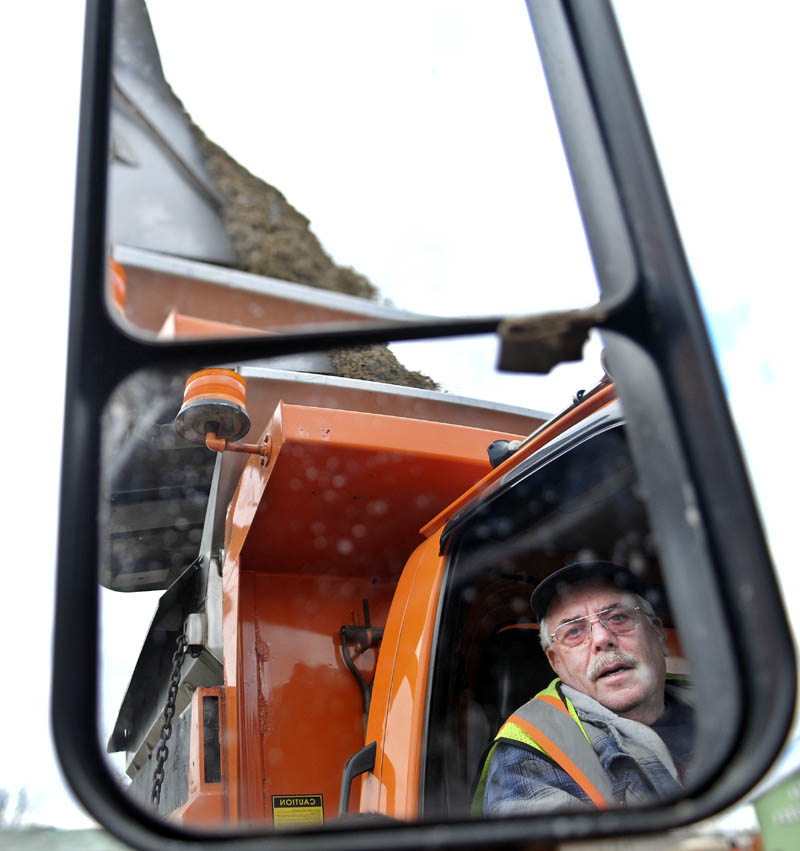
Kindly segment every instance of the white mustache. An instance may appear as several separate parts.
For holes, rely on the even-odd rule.
[[[590,681],[594,681],[599,677],[603,670],[612,665],[622,665],[632,668],[638,667],[638,658],[631,654],[626,652],[618,650],[605,653],[595,659],[590,666],[588,673]]]

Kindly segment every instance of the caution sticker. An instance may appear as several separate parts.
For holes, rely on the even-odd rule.
[[[275,828],[294,827],[303,827],[322,824],[324,820],[323,811],[323,795],[272,795],[273,824]]]

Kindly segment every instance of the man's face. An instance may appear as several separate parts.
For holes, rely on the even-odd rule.
[[[640,612],[638,626],[632,632],[614,635],[598,621],[593,624],[590,639],[583,644],[572,648],[565,647],[556,642],[545,652],[551,666],[564,683],[589,696],[620,716],[651,725],[664,712],[664,695],[666,643],[661,622],[656,617],[652,621]],[[637,604],[632,596],[611,586],[584,583],[577,584],[553,600],[547,611],[547,628],[553,634],[561,623],[584,616],[594,618],[596,614],[616,605],[633,607]]]

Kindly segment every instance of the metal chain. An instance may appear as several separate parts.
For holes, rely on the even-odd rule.
[[[166,704],[164,710],[162,727],[158,746],[156,750],[156,766],[153,776],[153,782],[151,796],[151,802],[157,807],[160,802],[161,788],[165,776],[164,766],[169,754],[169,750],[166,744],[172,733],[172,721],[175,711],[176,700],[180,682],[180,674],[187,648],[186,634],[183,630],[176,640],[176,649],[172,658],[172,668]]]

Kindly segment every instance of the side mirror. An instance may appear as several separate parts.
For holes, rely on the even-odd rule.
[[[124,18],[136,3],[88,1],[66,403],[53,688],[53,731],[64,772],[77,797],[103,825],[133,847],[551,846],[562,841],[663,830],[709,816],[737,800],[765,773],[783,743],[795,706],[796,662],[771,563],[694,289],[617,29],[608,3],[530,0],[528,6],[585,227],[601,297],[594,308],[535,317],[442,318],[372,308],[348,314],[343,300],[313,298],[289,285],[259,284],[258,310],[288,299],[312,305],[321,324],[237,336],[241,316],[188,317],[181,308],[170,313],[170,328],[195,328],[202,319],[204,335],[149,336],[118,318],[126,303],[118,269],[108,278],[109,150],[132,160],[108,135],[114,87],[113,12]],[[690,662],[700,707],[696,717],[696,771],[680,800],[563,815],[473,819],[448,796],[451,765],[446,749],[459,747],[457,724],[447,725],[470,680],[459,644],[474,612],[470,607],[494,570],[504,584],[491,636],[536,626],[514,601],[565,554],[593,547],[600,555],[638,559],[664,587],[669,624]],[[580,349],[589,329],[600,329],[613,385],[607,377],[558,416],[476,403],[432,390],[364,388],[360,381],[320,377],[317,356],[330,350],[400,341],[499,333],[502,367],[523,372],[548,369]],[[111,749],[134,752],[137,771],[162,761],[154,747],[182,734],[196,821],[186,816],[186,798],[166,808],[138,804],[113,779],[95,732],[100,729],[98,579],[107,588],[165,590],[110,741]],[[181,513],[165,534],[143,509],[120,522],[122,495],[144,490],[142,480],[184,452],[183,478],[146,481],[146,490]],[[206,367],[236,367],[257,401],[212,386],[198,406],[190,393],[172,432],[176,384]],[[159,265],[132,250],[142,278],[171,275],[169,287],[233,288],[222,265],[200,282],[197,259],[174,259]],[[315,698],[320,740],[307,754],[307,774],[272,732]],[[276,627],[236,609],[258,596],[244,588],[265,563],[274,585],[261,599],[271,601]],[[331,760],[318,770],[308,754],[323,747],[325,717],[356,708]],[[303,641],[324,643],[322,678],[287,648]],[[301,685],[288,701],[265,683],[281,661]],[[327,562],[313,550],[341,517],[353,536],[339,536]],[[636,533],[636,544],[622,549],[609,534],[609,510],[621,506],[614,522]],[[172,647],[190,645],[196,679],[169,665]],[[323,602],[346,597],[346,617],[323,622]],[[484,447],[501,439],[508,449],[492,469]],[[303,368],[275,369],[275,358],[310,357]],[[328,809],[352,813],[319,829]],[[171,689],[160,726],[153,711]],[[228,443],[240,441],[254,451],[230,454]],[[297,784],[287,790],[271,788],[276,776]],[[342,679],[320,698],[332,670]],[[167,731],[176,711],[187,729]],[[292,822],[298,834],[271,831]],[[125,454],[135,442],[144,447],[140,456]],[[295,606],[291,628],[279,620]]]

